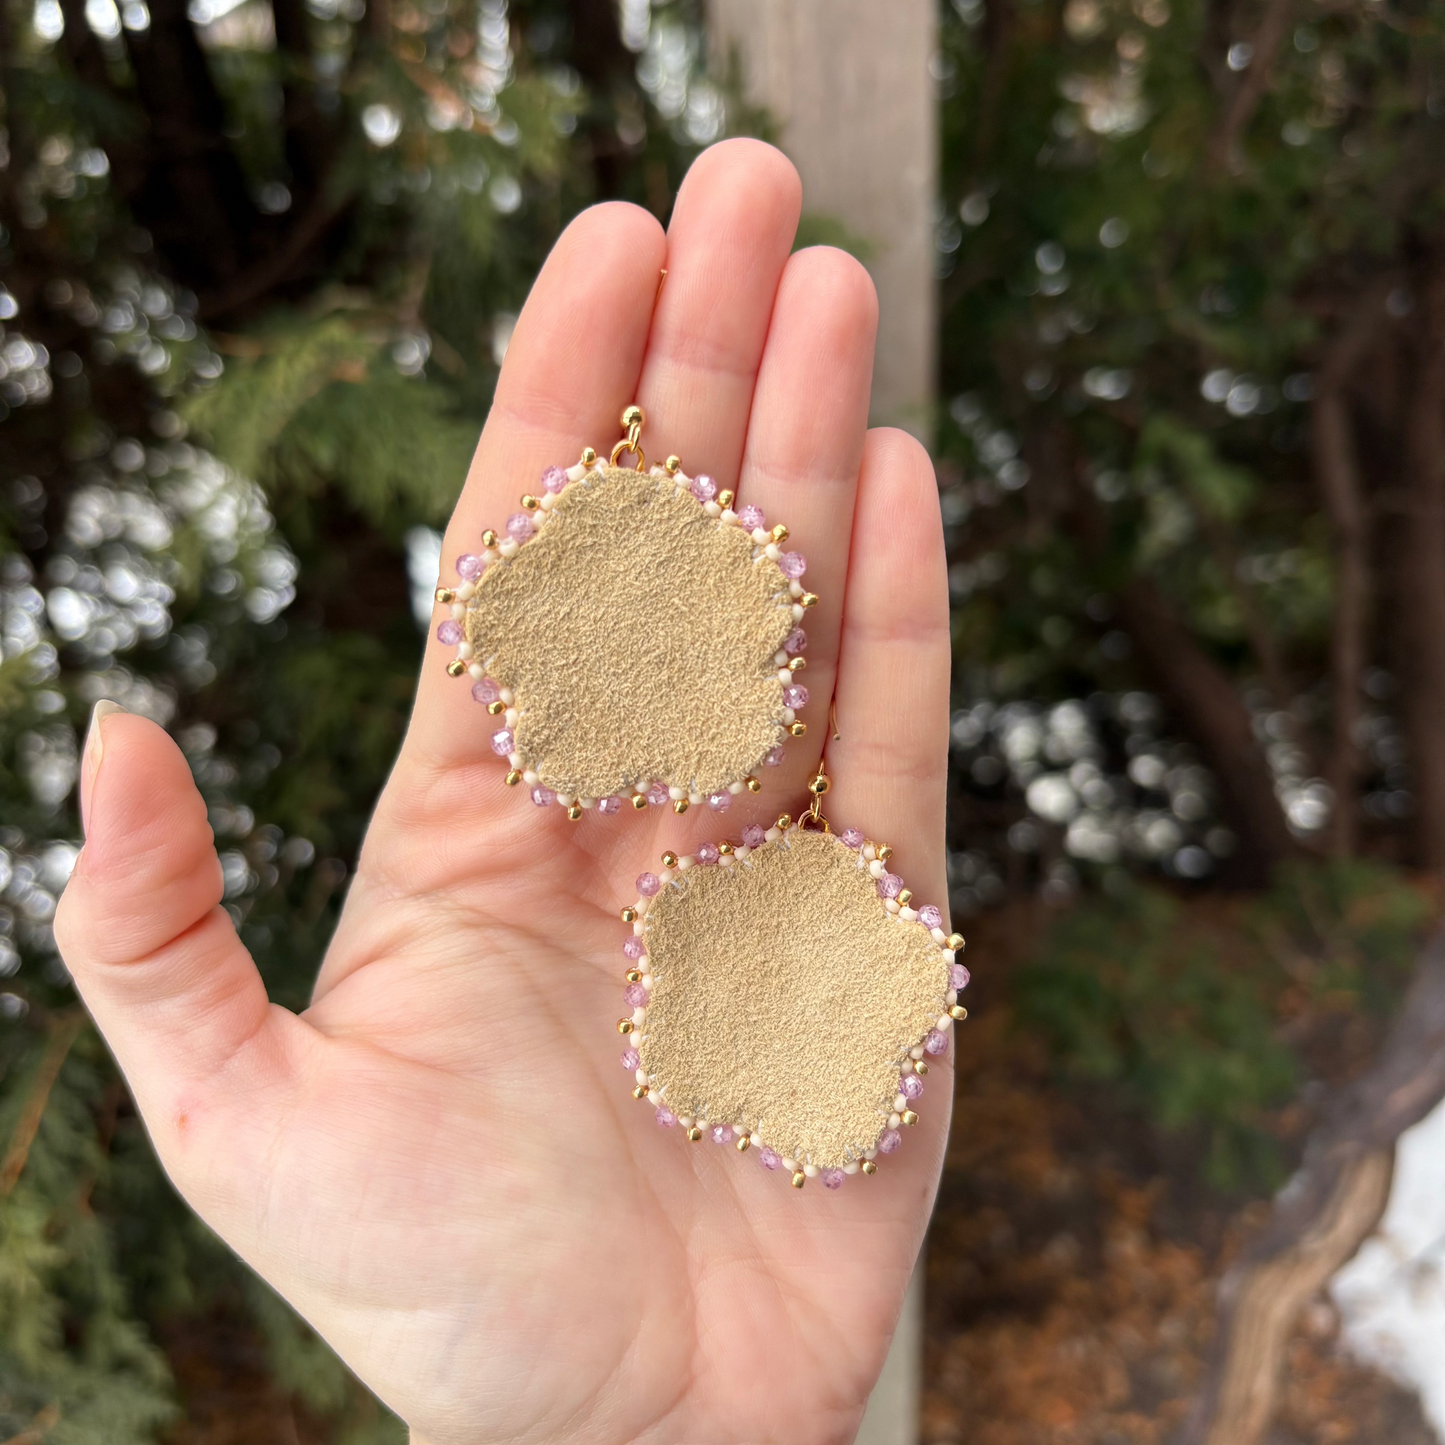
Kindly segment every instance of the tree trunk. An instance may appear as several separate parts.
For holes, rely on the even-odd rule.
[[[1401,1134],[1429,1114],[1445,1096],[1445,930],[1441,930],[1424,950],[1396,1021],[1375,1064],[1366,1074],[1340,1092],[1310,1140],[1301,1169],[1277,1198],[1270,1222],[1221,1283],[1218,1333],[1202,1393],[1174,1445],[1258,1445],[1276,1409],[1285,1351],[1300,1311],[1372,1233],[1387,1202],[1395,1144]]]

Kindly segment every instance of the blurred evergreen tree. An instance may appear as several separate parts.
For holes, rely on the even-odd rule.
[[[0,1190],[0,1437],[83,1445],[208,1438],[200,1397],[209,1371],[252,1381],[256,1439],[272,1439],[262,1406],[305,1421],[309,1440],[383,1441],[403,1436],[329,1353],[171,1195],[103,1047],[85,1022],[52,942],[50,922],[80,841],[73,800],[80,736],[94,700],[106,695],[173,728],[210,804],[232,917],[279,1001],[303,1006],[374,800],[406,723],[421,641],[412,598],[430,595],[438,540],[485,414],[516,311],[560,227],[592,200],[625,196],[664,216],[688,160],[727,123],[722,95],[700,72],[700,19],[691,4],[551,0],[0,0],[4,128],[0,149]]]

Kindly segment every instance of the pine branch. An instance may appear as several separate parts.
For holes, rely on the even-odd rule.
[[[24,1169],[55,1084],[71,1048],[86,1022],[85,1012],[78,1008],[57,1017],[52,1026],[51,1035],[26,1097],[0,1166],[0,1198],[8,1198],[13,1191]]]

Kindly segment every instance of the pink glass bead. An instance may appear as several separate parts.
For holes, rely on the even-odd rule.
[[[950,986],[957,991],[961,991],[967,988],[972,977],[969,970],[964,964],[955,964],[950,967]]]
[[[658,1108],[655,1116],[657,1124],[661,1127],[669,1128],[675,1125],[677,1121],[676,1115],[664,1105]]]
[[[615,794],[598,800],[597,809],[600,815],[611,815],[619,812],[622,806],[622,799]]]
[[[882,1133],[877,1146],[879,1152],[886,1155],[896,1151],[901,1145],[902,1137],[898,1130],[888,1129]]]
[[[641,938],[634,934],[628,937],[624,942],[622,951],[627,958],[635,961],[644,957],[646,951],[645,946]]]
[[[706,502],[712,500],[716,497],[718,489],[716,483],[709,475],[698,475],[692,479],[690,491],[699,501]]]
[[[780,744],[775,744],[763,757],[762,762],[764,766],[778,766],[784,761],[784,747]]]
[[[900,1083],[900,1091],[908,1100],[914,1100],[920,1097],[924,1091],[923,1080],[915,1073],[910,1073],[902,1076]]]
[[[552,806],[556,801],[556,792],[542,785],[535,785],[531,791],[531,802],[540,807]]]
[[[805,652],[808,644],[807,634],[803,628],[799,627],[794,629],[788,636],[783,645],[783,650],[790,655],[797,655]]]
[[[924,1045],[925,1050],[928,1054],[937,1056],[946,1052],[948,1045],[948,1036],[942,1031],[935,1029],[930,1031],[925,1040]]]
[[[758,1163],[765,1169],[772,1171],[778,1169],[781,1164],[781,1157],[777,1151],[765,1145],[760,1148],[758,1155]]]
[[[942,927],[943,918],[939,908],[933,905],[927,905],[919,910],[919,920],[931,929]]]
[[[506,524],[506,531],[509,537],[520,543],[528,539],[533,534],[534,526],[531,516],[525,512],[521,512],[511,515]]]
[[[742,832],[743,843],[750,848],[760,847],[765,841],[765,830],[756,823],[745,826]]]
[[[624,990],[624,998],[628,1006],[634,1008],[645,1007],[648,999],[648,993],[645,987],[640,983],[628,984]]]
[[[699,845],[696,854],[696,861],[703,865],[712,865],[717,863],[720,856],[720,852],[716,845],[710,842],[705,842]]]
[[[500,689],[497,683],[489,678],[483,678],[474,684],[471,691],[474,700],[480,704],[487,705],[500,699]]]
[[[636,887],[640,896],[650,898],[656,895],[661,887],[661,881],[656,875],[650,872],[645,872],[636,878]]]
[[[504,728],[493,735],[491,742],[492,749],[499,756],[506,757],[515,751],[515,738],[510,729]]]
[[[561,492],[568,483],[567,473],[563,468],[556,466],[551,466],[544,471],[541,478],[542,487],[547,493],[554,494]]]
[[[732,1128],[727,1125],[720,1124],[712,1126],[709,1132],[711,1140],[714,1144],[723,1145],[730,1143],[734,1137]]]
[[[839,835],[841,842],[850,849],[857,850],[863,846],[865,839],[860,829],[850,827]]]
[[[748,505],[741,508],[738,513],[738,519],[743,528],[749,532],[756,530],[765,526],[765,515],[761,508],[754,505]]]
[[[636,1049],[628,1049],[623,1052],[620,1060],[622,1065],[627,1071],[635,1073],[636,1069],[640,1066],[640,1055]]]
[[[830,1168],[822,1171],[821,1176],[821,1182],[827,1189],[834,1190],[841,1188],[846,1177],[843,1170],[839,1168]]]
[[[648,789],[645,795],[649,804],[653,806],[664,806],[669,802],[670,796],[667,786],[660,782],[655,782]]]
[[[464,633],[462,627],[456,620],[448,619],[440,624],[437,630],[438,640],[447,645],[452,646],[458,644],[464,640]]]
[[[886,873],[877,881],[877,889],[879,896],[885,899],[895,899],[902,890],[904,885],[902,879],[896,874]]]
[[[474,554],[464,554],[457,559],[456,568],[459,576],[465,581],[473,581],[481,575],[485,568],[485,564],[481,556]]]
[[[713,810],[720,813],[725,812],[730,808],[732,801],[731,794],[725,789],[708,795],[706,800],[709,807]]]
[[[807,688],[800,684],[789,684],[783,688],[783,701],[785,706],[797,710],[803,708],[807,703],[809,694]]]
[[[799,580],[807,570],[807,563],[805,558],[801,553],[793,552],[782,553],[779,562],[779,566],[785,576],[792,580]]]

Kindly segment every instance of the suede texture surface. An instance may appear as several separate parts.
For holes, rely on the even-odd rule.
[[[775,562],[752,559],[752,542],[737,526],[724,526],[670,480],[604,466],[565,488],[536,534],[513,558],[497,562],[482,576],[465,617],[465,636],[492,678],[515,692],[517,749],[544,784],[566,795],[599,798],[657,780],[706,795],[755,773],[765,753],[783,738],[782,687],[773,658],[794,625],[787,580]]]
[[[645,913],[643,934],[654,983],[638,1048],[643,1065],[675,1114],[756,1129],[782,1155],[823,1168],[842,1165],[876,1145],[898,1093],[900,1063],[945,1010],[949,967],[925,925],[888,915],[859,856],[829,835],[795,830],[729,866],[693,866],[665,886]]]

